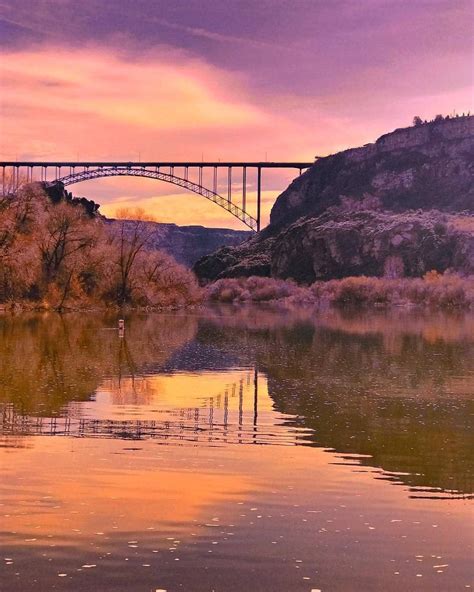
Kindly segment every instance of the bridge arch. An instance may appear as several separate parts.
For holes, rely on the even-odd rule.
[[[230,213],[242,222],[252,230],[255,231],[259,228],[259,220],[234,203],[229,199],[210,189],[188,179],[174,175],[173,172],[162,172],[158,169],[149,169],[145,167],[113,166],[109,167],[100,167],[82,170],[78,172],[73,172],[65,176],[57,178],[53,183],[61,183],[66,186],[85,181],[104,177],[127,176],[144,177],[163,181],[181,187],[194,193],[202,196],[216,204]]]

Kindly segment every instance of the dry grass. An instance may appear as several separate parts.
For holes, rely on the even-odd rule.
[[[315,283],[308,287],[299,286],[294,283],[277,279],[256,277],[219,280],[207,288],[207,297],[210,301],[233,303],[256,302],[281,302],[289,304],[309,304],[321,307],[339,306],[358,306],[362,307],[385,306],[418,306],[467,309],[474,308],[474,276],[464,277],[453,274],[445,274],[441,275],[436,272],[429,272],[422,278],[410,278],[392,279],[360,276]]]

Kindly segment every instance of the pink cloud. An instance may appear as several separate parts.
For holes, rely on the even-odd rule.
[[[57,47],[46,47],[41,49],[3,53],[0,74],[2,89],[1,102],[2,156],[31,154],[39,141],[56,155],[76,157],[79,152],[94,158],[129,155],[139,149],[149,158],[195,158],[205,150],[211,158],[235,156],[239,153],[249,154],[248,158],[263,157],[265,150],[283,144],[278,136],[291,130],[298,127],[297,122],[289,122],[282,114],[266,110],[246,90],[242,80],[196,59],[185,60],[174,52],[146,56],[139,60],[105,48],[68,49]],[[301,126],[298,142],[288,143],[301,146]]]
[[[195,159],[247,159],[251,160],[311,158],[312,135],[298,122],[285,119],[279,112],[264,109],[247,90],[243,80],[194,59],[186,59],[174,52],[144,56],[140,61],[103,48],[70,49],[46,47],[37,50],[4,52],[0,72],[2,89],[0,121],[1,131],[0,158],[42,160],[61,158],[65,160],[86,159],[137,160],[140,153],[142,160]],[[104,204],[104,212],[113,213],[115,203],[137,203],[152,208],[161,220],[185,223],[208,223],[215,226],[240,226],[228,214],[202,198],[180,194],[177,200],[176,187],[146,180],[121,178],[72,187],[76,193],[87,195]],[[282,190],[294,175],[294,170],[290,174],[270,173],[266,176],[267,189],[272,189],[272,196]],[[255,180],[249,179],[249,197],[255,189]],[[265,200],[264,207],[266,216],[272,204]],[[236,191],[240,181],[236,178]]]
[[[129,49],[125,41],[122,47],[87,46],[82,48],[47,45],[35,48],[2,51],[0,63],[0,159],[52,160],[56,159],[137,160],[140,154],[142,160],[312,160],[315,154],[322,155],[375,140],[377,136],[398,126],[409,124],[413,115],[432,116],[438,112],[449,112],[454,107],[469,109],[469,87],[405,97],[399,101],[383,92],[378,83],[385,74],[375,69],[365,71],[363,84],[350,74],[337,92],[324,96],[300,95],[256,90],[254,81],[237,72],[225,71],[183,51],[163,46],[140,54]],[[74,193],[89,196],[104,205],[104,210],[112,214],[116,204],[133,203],[150,207],[159,219],[187,224],[206,223],[216,226],[240,226],[229,214],[198,196],[177,194],[175,186],[141,179],[118,178],[72,186]],[[281,172],[265,172],[263,213],[266,220],[274,198],[295,175],[295,171]],[[255,191],[255,182],[250,179],[249,194]]]

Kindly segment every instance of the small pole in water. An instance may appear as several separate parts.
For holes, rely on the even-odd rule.
[[[118,324],[119,337],[123,337],[124,335],[125,326],[125,322],[123,319],[119,319]]]

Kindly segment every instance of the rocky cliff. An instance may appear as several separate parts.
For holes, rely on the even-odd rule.
[[[100,205],[95,202],[84,197],[74,197],[72,193],[67,191],[62,183],[54,183],[42,182],[33,184],[37,186],[37,188],[44,191],[51,201],[56,204],[63,202],[79,207],[83,208],[90,217],[102,217],[99,213],[99,209]]]
[[[277,199],[272,209],[269,226],[258,235],[234,248],[226,248],[198,261],[194,270],[203,280],[252,275],[270,275],[305,282],[349,275],[375,275],[392,274],[421,275],[428,269],[445,270],[449,268],[469,273],[472,268],[472,243],[474,207],[474,117],[466,116],[436,121],[395,131],[381,137],[374,143],[318,159],[312,167],[294,181]]]
[[[281,232],[273,245],[270,258],[270,272],[274,277],[291,278],[303,283],[361,275],[390,277],[419,277],[432,270],[442,273],[449,269],[474,275],[474,221],[469,225],[463,216],[448,214],[434,210],[428,211],[418,210],[395,214],[385,211],[337,211],[330,209],[318,217],[304,219]]]

